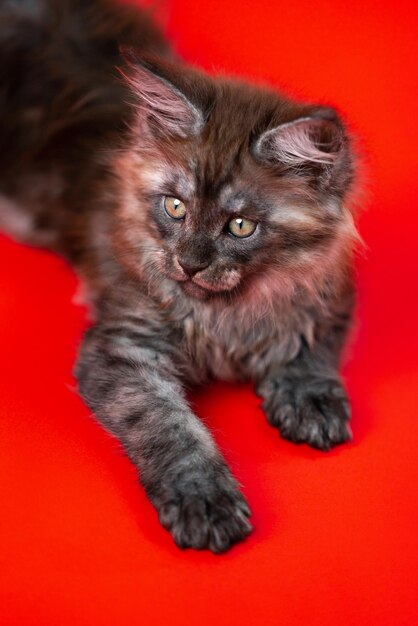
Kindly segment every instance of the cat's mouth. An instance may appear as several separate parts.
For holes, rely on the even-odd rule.
[[[190,280],[182,281],[179,283],[183,289],[187,294],[191,296],[202,300],[206,299],[215,293],[215,292],[200,286],[196,284],[193,280],[189,279]]]
[[[216,297],[224,297],[232,291],[237,289],[240,282],[241,276],[239,271],[231,268],[222,272],[215,273],[215,276],[211,276],[207,271],[203,272],[199,272],[195,275],[191,276],[187,276],[185,272],[171,271],[165,271],[166,276],[177,282],[185,293],[190,296],[201,300],[212,299]]]
[[[193,280],[193,279],[189,279],[185,281],[178,281],[182,288],[185,293],[190,296],[197,299],[202,300],[225,298],[226,296],[230,297],[231,291],[230,289],[222,289],[216,288],[204,287],[198,284]]]

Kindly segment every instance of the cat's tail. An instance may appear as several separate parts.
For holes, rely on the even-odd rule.
[[[45,221],[44,209],[40,206],[54,203],[51,194],[62,195],[68,192],[69,178],[74,186],[83,169],[83,162],[92,152],[93,146],[103,144],[111,133],[118,132],[127,114],[127,94],[117,69],[124,64],[120,51],[120,45],[134,46],[139,51],[166,56],[170,54],[168,44],[154,23],[149,13],[136,7],[121,4],[119,0],[0,0],[0,229],[16,230],[16,224],[29,224],[27,219],[12,219],[13,229],[8,228],[10,211],[16,216],[15,206],[34,216]],[[53,183],[55,177],[60,183]],[[56,212],[60,203],[56,202]],[[25,233],[21,238],[28,239]]]

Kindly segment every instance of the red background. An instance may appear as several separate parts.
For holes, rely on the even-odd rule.
[[[418,355],[417,320],[417,143],[416,82],[413,75],[418,51],[416,3],[371,0],[211,1],[172,0],[168,7],[168,29],[180,52],[190,61],[208,69],[267,80],[305,98],[335,102],[347,114],[368,157],[367,210],[361,218],[361,232],[368,246],[358,262],[360,294],[358,333],[345,372],[354,407],[354,442],[328,454],[284,442],[267,424],[251,388],[217,384],[195,398],[198,410],[207,420],[241,482],[253,508],[256,530],[250,539],[224,556],[178,550],[160,525],[119,445],[94,422],[75,392],[71,370],[87,315],[74,301],[78,281],[65,263],[51,254],[23,247],[4,237],[0,239],[0,591],[1,623],[7,626],[165,624],[267,625],[412,625],[418,623],[417,581]]]

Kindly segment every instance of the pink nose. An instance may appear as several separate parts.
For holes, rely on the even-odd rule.
[[[200,261],[188,259],[181,259],[183,260],[178,259],[179,264],[187,275],[192,276],[198,272],[204,269],[209,266],[209,262],[205,261]]]

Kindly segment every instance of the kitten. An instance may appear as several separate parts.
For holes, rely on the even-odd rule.
[[[28,243],[48,246],[69,258],[87,283],[97,322],[84,337],[76,371],[82,396],[104,426],[121,441],[163,523],[179,546],[222,552],[251,533],[250,509],[210,432],[193,413],[186,399],[185,388],[213,379],[254,381],[269,421],[288,440],[327,450],[350,439],[350,407],[339,372],[341,354],[351,322],[355,293],[352,277],[352,255],[357,233],[346,204],[355,176],[352,142],[343,122],[333,108],[295,102],[276,92],[227,79],[212,78],[179,62],[146,12],[102,0],[86,3],[80,0],[2,0],[0,12],[1,81],[0,112],[5,123],[0,133],[0,225]]]

